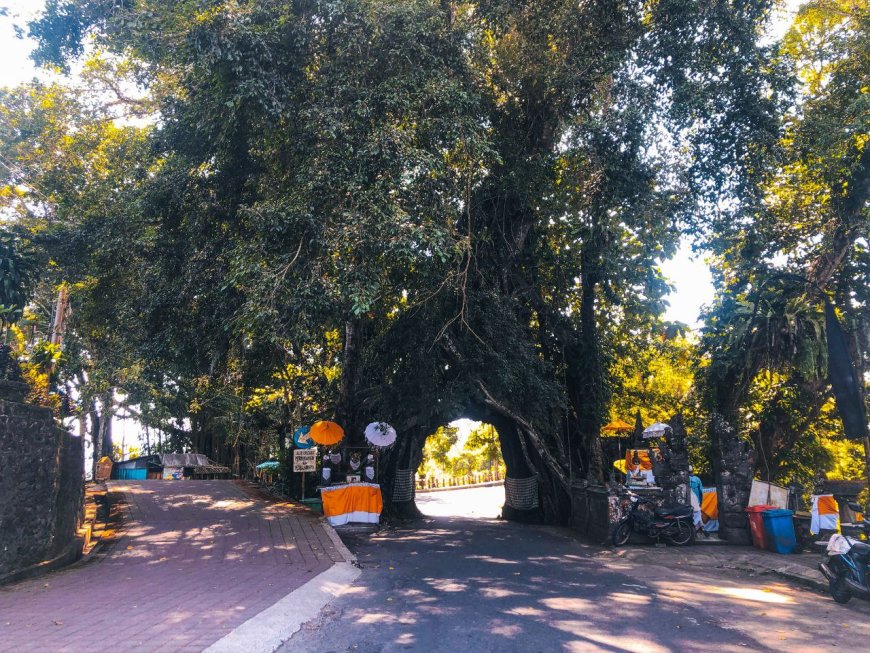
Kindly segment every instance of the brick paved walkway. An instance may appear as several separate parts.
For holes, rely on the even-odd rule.
[[[244,486],[232,481],[111,481],[109,492],[124,494],[127,515],[120,535],[88,562],[43,577],[0,588],[0,651],[77,651],[96,650],[199,651],[342,559],[315,516],[302,508],[265,501]]]

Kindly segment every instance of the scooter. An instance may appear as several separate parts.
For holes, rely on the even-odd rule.
[[[854,596],[870,600],[870,546],[853,538],[834,534],[827,543],[826,553],[819,565],[819,569],[829,582],[829,590],[833,599],[838,603],[845,604]]]
[[[693,510],[691,506],[680,506],[669,508],[658,508],[653,501],[629,492],[630,505],[626,516],[616,524],[611,536],[612,545],[619,547],[626,544],[634,531],[657,541],[663,539],[674,546],[683,546],[694,543],[695,537],[695,530],[693,522]]]

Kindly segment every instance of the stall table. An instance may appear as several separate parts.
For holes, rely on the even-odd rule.
[[[383,505],[380,484],[360,483],[345,484],[320,487],[324,515],[332,526],[340,526],[351,522],[375,524],[379,523]]]

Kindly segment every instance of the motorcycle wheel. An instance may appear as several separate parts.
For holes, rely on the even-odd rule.
[[[693,543],[695,538],[695,532],[693,526],[689,523],[679,519],[674,526],[667,532],[667,538],[673,546],[684,546]]]
[[[611,537],[612,544],[617,547],[625,545],[631,537],[631,522],[627,520],[624,520],[617,525],[612,534]]]
[[[837,575],[835,579],[829,581],[829,591],[832,597],[837,603],[844,604],[848,603],[851,599],[851,595],[845,582],[845,577],[842,575]]]

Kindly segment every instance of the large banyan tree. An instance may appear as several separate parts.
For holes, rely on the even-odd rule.
[[[156,401],[173,414],[176,443],[237,464],[246,432],[275,435],[314,418],[335,418],[358,443],[365,424],[377,418],[395,425],[400,438],[382,462],[382,483],[396,510],[414,509],[405,481],[419,463],[425,437],[460,416],[487,421],[498,429],[509,481],[506,517],[567,519],[570,483],[606,476],[597,436],[607,413],[611,356],[615,344],[659,330],[667,285],[657,263],[674,252],[682,232],[704,233],[757,200],[757,173],[777,135],[777,86],[769,52],[758,43],[772,3],[765,0],[578,0],[454,2],[439,0],[50,0],[43,16],[30,25],[38,61],[69,68],[79,59],[101,93],[94,103],[73,95],[63,102],[81,105],[70,139],[119,112],[146,118],[118,128],[138,140],[113,188],[103,190],[97,208],[65,199],[28,216],[54,261],[53,273],[73,284],[74,322],[91,357],[99,350],[93,334],[103,334],[114,380],[154,416]],[[4,140],[22,149],[46,123],[35,118],[60,91],[38,87],[21,104],[30,129],[6,130]],[[47,171],[30,186],[53,198],[82,184],[53,177]],[[94,163],[81,172],[92,175],[108,148],[98,137],[80,156]]]

